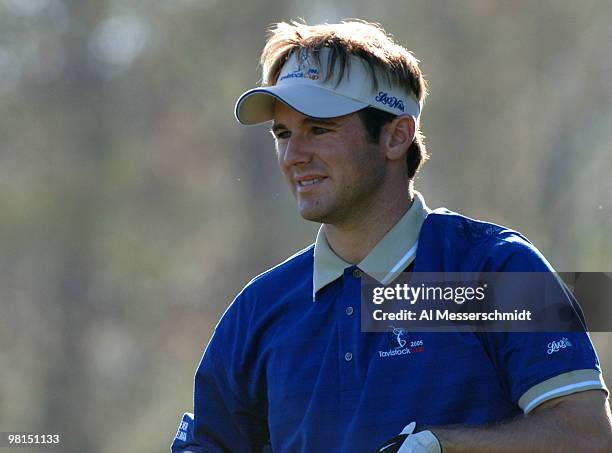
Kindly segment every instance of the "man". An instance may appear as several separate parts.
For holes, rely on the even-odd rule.
[[[375,25],[356,21],[339,24],[314,26],[280,23],[273,29],[262,54],[263,86],[245,92],[236,103],[236,116],[243,125],[272,121],[279,167],[294,194],[301,217],[322,224],[314,244],[252,280],[228,308],[216,328],[196,373],[194,415],[184,415],[172,448],[173,452],[257,452],[267,448],[275,452],[352,452],[395,451],[408,452],[501,451],[608,451],[612,448],[609,407],[598,361],[587,334],[564,332],[565,347],[547,355],[546,345],[559,339],[555,333],[415,333],[398,330],[384,334],[360,331],[360,282],[364,273],[379,276],[381,283],[392,283],[402,272],[552,272],[549,264],[521,234],[492,224],[476,221],[444,209],[430,210],[412,184],[416,173],[428,156],[418,126],[427,88],[416,58]],[[418,346],[413,354],[386,356],[380,352],[407,341]]]

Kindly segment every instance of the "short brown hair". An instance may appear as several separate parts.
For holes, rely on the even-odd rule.
[[[327,80],[332,76],[337,61],[340,66],[340,79],[349,64],[349,55],[354,55],[363,59],[370,66],[373,86],[378,84],[376,68],[382,71],[391,83],[398,85],[411,94],[422,104],[427,96],[427,86],[426,81],[418,65],[418,61],[412,53],[397,43],[380,25],[363,21],[350,20],[337,24],[324,24],[311,26],[294,21],[290,23],[280,22],[270,26],[269,35],[261,56],[262,82],[264,86],[274,85],[284,64],[292,52],[311,51],[315,58],[319,58],[318,51],[323,48],[330,48],[329,61],[329,71],[325,76]],[[411,181],[423,163],[429,158],[424,141],[424,136],[418,128],[414,140],[407,153],[407,169],[408,175]],[[391,114],[377,116],[378,110],[373,108],[366,108],[359,113],[369,139],[377,142],[381,127],[395,117]]]

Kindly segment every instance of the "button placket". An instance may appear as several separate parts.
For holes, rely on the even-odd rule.
[[[364,272],[354,266],[343,271],[343,286],[340,300],[335,313],[338,327],[338,352],[340,392],[340,413],[348,420],[355,412],[357,399],[355,398],[363,384],[361,377],[363,374],[362,347],[359,318],[359,305],[361,298],[361,277]]]

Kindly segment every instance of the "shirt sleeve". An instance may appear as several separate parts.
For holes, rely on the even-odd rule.
[[[194,417],[192,413],[185,413],[182,418],[176,434],[171,446],[171,453],[202,453],[204,450],[196,445],[196,440],[194,437]]]
[[[595,389],[607,390],[602,378],[600,366],[593,346],[587,333],[581,332],[565,332],[561,333],[547,332],[509,332],[507,333],[488,333],[487,339],[493,360],[504,385],[507,389],[512,401],[520,407],[524,413],[528,413],[540,404],[551,399],[577,392]]]
[[[204,353],[195,375],[194,390],[194,413],[185,415],[172,446],[172,453],[195,452],[193,453],[242,452],[259,452],[268,440],[265,405],[261,396],[261,385],[257,368],[257,355],[252,351],[248,336],[248,313],[241,312],[239,297],[228,309],[217,326],[213,335]]]
[[[577,392],[598,389],[608,392],[603,380],[599,361],[593,345],[587,332],[583,331],[564,332],[495,332],[485,334],[486,346],[502,381],[514,403],[520,407],[524,413],[528,413],[539,405],[551,399]],[[522,237],[516,237],[502,245],[505,250],[498,255],[504,259],[497,264],[497,272],[555,272],[550,265],[535,247]],[[577,303],[565,288],[559,288],[558,294],[567,294],[567,305],[573,305]],[[578,308],[575,315],[581,318],[581,312]],[[578,318],[577,324],[581,324],[583,320]]]

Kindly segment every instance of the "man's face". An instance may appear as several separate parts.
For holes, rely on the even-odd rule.
[[[386,174],[386,159],[378,144],[367,143],[365,130],[357,113],[329,119],[317,119],[305,116],[281,102],[276,102],[272,132],[275,137],[277,154],[279,167],[286,178],[297,201],[299,211],[304,219],[336,225],[348,224],[353,220],[358,220],[379,209],[377,204],[381,203],[380,190]]]

